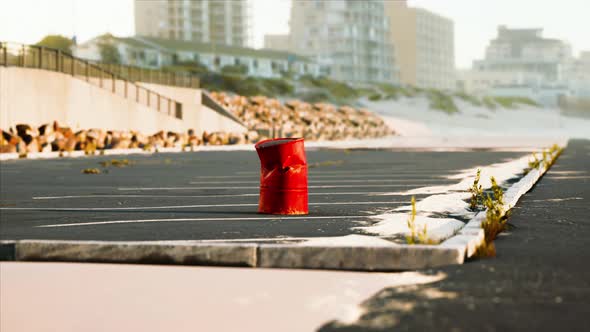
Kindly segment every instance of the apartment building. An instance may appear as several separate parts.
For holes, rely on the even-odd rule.
[[[290,51],[291,48],[290,37],[288,34],[268,34],[264,36],[264,48],[269,49],[285,51]]]
[[[490,42],[486,49],[485,59],[474,61],[474,69],[481,71],[521,72],[539,74],[545,82],[558,82],[563,80],[568,69],[571,65],[573,59],[571,46],[567,43],[561,40],[542,37],[543,29],[539,28],[529,29],[511,29],[504,26],[498,26],[498,36]]]
[[[197,1],[175,0],[135,0],[135,23],[136,35],[141,36],[163,38],[178,40],[239,46],[244,47],[250,45],[249,24],[249,6],[247,0],[201,0]]]
[[[297,76],[304,75],[319,76],[319,67],[312,59],[288,52],[264,49],[260,50],[244,47],[187,41],[166,39],[155,37],[117,37],[109,34],[105,34],[92,39],[84,43],[76,45],[73,49],[74,56],[93,61],[101,61],[100,45],[109,44],[116,48],[120,56],[121,64],[150,68],[157,68],[182,63],[198,62],[203,65],[210,71],[216,72],[227,66],[245,66],[247,75],[270,78],[280,78],[284,72],[290,72]]]
[[[386,1],[385,12],[390,21],[390,38],[395,47],[395,58],[399,69],[400,83],[425,88],[448,89],[454,88],[455,82],[454,76],[455,72],[454,45],[454,25],[452,20],[421,8],[408,7],[406,0]]]
[[[293,52],[314,58],[320,66],[322,74],[337,80],[353,83],[363,83],[374,82],[397,83],[397,76],[392,43],[389,37],[389,21],[384,13],[384,0],[351,1],[339,0],[324,1],[320,0],[293,0],[291,9],[290,28],[291,48]]]

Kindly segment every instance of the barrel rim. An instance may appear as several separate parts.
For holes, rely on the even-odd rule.
[[[291,144],[293,144],[304,141],[304,138],[275,138],[273,139],[269,139],[263,140],[255,144],[255,148],[258,150],[263,149],[279,146],[283,146]],[[267,144],[272,142],[276,142],[277,143],[275,144]],[[285,141],[283,142],[277,142],[278,141]]]

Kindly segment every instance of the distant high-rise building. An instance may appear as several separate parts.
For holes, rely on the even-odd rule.
[[[400,73],[400,83],[426,88],[449,89],[453,88],[455,84],[454,33],[454,25],[452,20],[420,8],[408,7],[405,0],[397,0],[393,1],[386,1],[386,7],[385,12],[390,20],[390,34],[391,40],[395,47],[395,57]]]
[[[291,11],[290,27],[291,47],[293,52],[312,57],[320,64],[323,74],[337,80],[356,83],[373,82],[397,83],[396,70],[391,42],[389,36],[389,21],[384,13],[384,0],[351,1],[339,0],[324,1],[318,0],[293,0]]]
[[[176,40],[191,41],[222,44],[237,46],[249,46],[249,17],[247,0],[209,0],[191,1],[169,0],[135,0],[135,27],[136,35],[143,36],[164,38]]]
[[[480,71],[496,71],[529,73],[536,77],[540,75],[545,82],[556,82],[564,79],[564,75],[573,60],[571,46],[562,40],[546,38],[542,37],[543,29],[539,28],[531,29],[511,29],[504,26],[498,26],[498,36],[490,42],[486,49],[485,59],[474,62],[474,69]]]

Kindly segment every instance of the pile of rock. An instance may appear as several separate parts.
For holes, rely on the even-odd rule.
[[[185,133],[167,132],[161,131],[149,136],[133,131],[110,131],[99,129],[80,130],[75,132],[70,127],[62,127],[56,121],[53,124],[45,124],[37,128],[24,124],[20,124],[6,131],[2,130],[2,135],[0,139],[0,153],[15,153],[24,154],[34,152],[40,152],[57,151],[61,152],[82,151],[93,153],[98,150],[109,149],[118,149],[139,148],[148,150],[171,147],[192,147],[202,145],[220,145],[250,143],[258,141],[259,137],[255,131],[244,135],[221,132],[205,133],[197,136],[193,130],[189,130]]]
[[[257,131],[265,136],[298,137],[303,137],[308,140],[341,140],[353,138],[369,138],[380,137],[393,134],[392,130],[384,123],[382,119],[370,111],[362,109],[356,109],[349,106],[338,107],[332,104],[322,103],[311,104],[297,100],[293,100],[283,103],[276,99],[262,96],[249,97],[212,92],[211,96],[222,105],[244,122],[249,129]]]
[[[381,119],[370,111],[344,106],[338,107],[330,104],[322,103],[311,104],[294,99],[282,104],[279,100],[262,96],[246,97],[221,93],[211,93],[212,97],[243,121],[250,131],[245,134],[238,134],[222,132],[206,133],[197,136],[193,130],[182,133],[161,131],[150,136],[134,131],[115,131],[100,129],[92,129],[75,131],[68,127],[61,126],[56,122],[35,128],[26,124],[21,124],[2,132],[0,139],[0,153],[25,153],[55,151],[60,152],[83,151],[92,154],[98,150],[140,148],[146,150],[171,147],[188,148],[203,145],[221,145],[255,143],[260,140],[275,137],[303,137],[309,140],[341,140],[355,138],[373,138],[394,134]]]

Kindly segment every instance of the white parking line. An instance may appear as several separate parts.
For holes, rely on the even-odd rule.
[[[397,175],[406,179],[412,178],[404,174],[389,173],[385,174],[377,174],[373,172],[369,174],[358,174],[358,172],[353,173],[337,175],[323,175],[316,173],[309,173],[308,176],[313,179],[320,178],[340,178],[344,177],[349,178],[368,178],[375,177],[379,178],[396,177]],[[207,179],[211,178],[212,179],[221,178],[219,179],[228,178],[239,178],[254,179],[259,178],[259,173],[249,175],[233,175],[211,176],[197,176],[194,178],[200,179],[202,178]],[[418,179],[431,178],[445,178],[445,175],[435,174],[431,174],[429,175],[421,175],[412,177]]]
[[[369,174],[389,175],[402,174],[412,174],[421,175],[424,173],[431,173],[440,174],[441,172],[450,173],[456,173],[462,170],[430,169],[375,169],[367,168],[359,170],[351,170],[329,171],[323,171],[316,169],[312,168],[308,171],[311,172],[315,175],[334,174],[344,174],[342,175],[350,174],[354,175],[360,172],[366,172]],[[261,173],[258,171],[238,171],[234,174],[243,175],[258,175]],[[407,166],[410,168],[413,166]]]
[[[78,223],[56,224],[34,226],[37,228],[64,227],[97,225],[114,224],[139,223],[164,222],[204,221],[234,221],[257,220],[298,220],[305,219],[309,220],[322,219],[336,219],[359,218],[366,218],[369,216],[365,215],[366,216],[301,216],[289,217],[283,216],[261,217],[247,217],[225,218],[187,218],[165,219],[151,219],[129,220],[124,220],[102,221]]]
[[[44,200],[65,199],[88,198],[210,198],[233,197],[258,197],[260,193],[239,194],[206,195],[152,195],[148,194],[140,195],[127,194],[119,195],[77,195],[55,196],[44,196],[32,197],[33,200]],[[312,192],[308,193],[308,196],[319,196],[342,195],[364,195],[371,196],[384,194],[388,194],[391,192],[386,191],[384,192]]]
[[[258,203],[241,203],[237,204],[208,204],[186,205],[164,206],[127,207],[88,207],[56,208],[32,207],[0,207],[0,210],[27,210],[50,211],[110,211],[114,210],[118,211],[133,210],[171,209],[196,208],[225,207],[235,207],[258,206]],[[337,205],[369,205],[373,204],[375,205],[408,203],[404,201],[388,201],[384,202],[325,202],[309,203],[308,206]]]
[[[259,186],[251,186],[247,187],[241,186],[237,186],[233,187],[142,187],[122,187],[117,189],[121,191],[143,191],[166,190],[222,190],[251,189],[259,189]],[[366,184],[364,185],[322,185],[308,186],[309,189],[319,189],[342,188],[363,188],[386,187],[412,187],[415,185],[407,184]]]
[[[446,179],[377,179],[349,180],[343,179],[341,180],[309,180],[308,183],[364,183],[379,182],[377,183],[390,182],[450,182]],[[261,181],[192,181],[188,184],[259,184]]]

